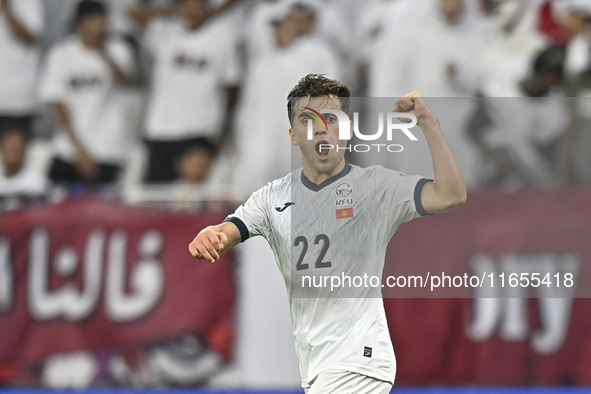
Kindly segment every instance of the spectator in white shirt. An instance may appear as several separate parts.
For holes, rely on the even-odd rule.
[[[245,50],[245,55],[247,59],[247,63],[250,64],[251,60],[255,60],[265,56],[274,49],[272,20],[276,15],[284,6],[284,1],[280,0],[257,0],[252,6],[252,8],[246,18],[242,39]]]
[[[466,133],[466,128],[475,105],[474,100],[453,98],[471,97],[476,94],[478,76],[477,67],[477,51],[484,44],[481,16],[473,10],[474,1],[468,0],[422,0],[421,7],[431,6],[421,9],[415,0],[402,0],[395,9],[406,12],[395,21],[401,25],[386,30],[383,39],[376,44],[375,62],[370,79],[370,96],[375,97],[400,97],[415,89],[424,97],[441,99],[429,101],[432,109],[437,115],[442,127],[446,132],[446,139],[459,165],[468,189],[477,187],[480,180],[478,172],[480,158],[478,149]],[[404,146],[404,151],[395,155],[389,155],[386,164],[403,172],[416,172],[428,177],[433,177],[428,146],[422,139],[420,144],[408,144]],[[373,158],[369,155],[362,155],[362,160]],[[372,163],[360,162],[364,166]]]
[[[6,129],[18,124],[18,128],[28,132],[31,120],[36,111],[37,103],[35,91],[40,53],[39,43],[43,28],[43,0],[0,0],[0,127]]]
[[[532,60],[538,53],[548,45],[547,41],[538,30],[538,20],[539,8],[534,4],[517,0],[508,0],[496,5],[492,10],[492,19],[495,23],[496,28],[490,40],[481,49],[477,65],[480,73],[479,84],[479,92],[486,97],[522,97],[521,82],[529,76]]]
[[[144,0],[102,0],[109,10],[109,31],[118,36],[128,36],[132,37],[136,36],[137,31],[137,27],[131,19],[127,15],[128,11],[141,4]],[[68,24],[70,20],[74,17],[75,11],[79,0],[61,0],[64,2],[63,7],[63,15],[61,20],[61,24]]]
[[[147,181],[153,183],[171,182],[176,179],[175,162],[188,145],[210,142],[222,147],[229,134],[231,117],[239,76],[234,32],[220,18],[212,17],[218,10],[209,6],[205,0],[176,0],[168,17],[148,12],[133,12],[131,16],[154,17],[146,25],[145,44],[154,61],[151,83],[151,92],[147,109],[146,138],[149,154]]]
[[[490,124],[484,130],[479,139],[479,145],[485,154],[492,159],[495,164],[494,174],[489,179],[490,183],[499,182],[509,187],[528,186],[548,188],[554,186],[556,175],[556,161],[557,149],[570,123],[569,114],[562,89],[564,60],[564,51],[562,47],[553,46],[545,49],[536,55],[530,73],[520,84],[521,97],[490,97],[484,99],[484,107],[489,117]]]
[[[324,37],[319,35],[316,30],[318,10],[309,3],[294,1],[273,18],[273,48],[265,55],[253,60],[249,67],[236,124],[236,139],[241,163],[236,174],[236,183],[245,190],[249,190],[264,186],[268,179],[274,179],[289,171],[291,167],[291,144],[284,144],[290,126],[288,117],[284,115],[287,95],[302,77],[310,73],[326,74],[330,78],[339,79],[342,75],[339,59],[332,46],[328,45]],[[257,156],[256,152],[266,152]]]
[[[384,34],[388,24],[392,23],[392,18],[388,18],[390,9],[394,4],[399,5],[399,0],[371,0],[364,3],[358,3],[361,5],[357,11],[359,16],[356,19],[354,41],[354,48],[352,60],[355,64],[358,87],[357,92],[360,97],[366,96],[368,92],[368,80],[370,67],[374,59],[375,48]]]
[[[126,105],[118,89],[120,85],[132,85],[134,81],[133,73],[134,65],[132,52],[123,41],[107,39],[108,20],[106,7],[102,3],[92,0],[83,0],[78,5],[76,12],[77,35],[67,39],[50,50],[42,77],[41,94],[43,100],[53,105],[59,126],[59,131],[54,139],[55,156],[50,171],[50,178],[57,183],[83,182],[89,184],[113,183],[124,165],[129,145],[129,134],[126,128]]]
[[[483,42],[477,21],[468,12],[468,0],[423,0],[431,3],[431,7],[426,11],[407,1],[400,3],[400,7],[405,6],[413,23],[407,22],[394,31],[389,29],[376,48],[375,65],[372,71],[370,91],[372,97],[399,97],[415,89],[426,97],[459,97],[472,96],[476,89],[476,80],[477,74],[474,68],[476,51]]]
[[[563,17],[562,23],[563,27],[567,34],[571,39],[567,47],[565,71],[568,78],[573,78],[588,68],[591,64],[591,1],[587,0],[568,0],[566,3],[566,13]]]
[[[36,171],[31,167],[26,165],[26,158],[28,137],[24,131],[16,128],[12,128],[3,131],[0,137],[0,155],[1,159],[0,182],[0,211],[6,211],[16,209],[32,203],[43,201],[46,195],[47,189],[47,180],[42,173]]]

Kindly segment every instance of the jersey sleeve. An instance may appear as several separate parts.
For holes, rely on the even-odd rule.
[[[383,215],[385,221],[392,234],[398,226],[412,219],[429,215],[424,209],[421,202],[421,191],[425,184],[432,180],[419,176],[412,176],[399,172],[386,169],[382,167],[376,167],[375,176],[378,209]]]
[[[266,238],[270,231],[269,219],[267,206],[268,198],[268,187],[266,186],[251,195],[249,199],[236,210],[234,214],[228,216],[223,222],[231,222],[237,226],[241,234],[242,242],[246,241],[250,236],[262,236]]]

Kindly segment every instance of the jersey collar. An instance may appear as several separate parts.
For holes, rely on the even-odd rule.
[[[343,170],[339,173],[328,179],[319,184],[316,184],[309,180],[304,174],[302,169],[301,176],[301,181],[304,186],[312,191],[317,192],[347,175],[351,170],[351,165],[347,162],[345,162],[345,166]]]

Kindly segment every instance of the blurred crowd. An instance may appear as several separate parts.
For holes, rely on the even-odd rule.
[[[177,208],[199,209],[201,199],[234,201],[293,169],[292,152],[288,139],[287,93],[308,73],[324,74],[348,84],[354,97],[369,97],[365,109],[376,103],[374,98],[396,98],[415,90],[421,93],[438,117],[470,190],[493,186],[515,189],[525,187],[563,191],[572,186],[591,186],[591,0],[0,0],[0,212],[40,202],[90,196],[128,201],[165,201]],[[149,347],[151,374],[131,373],[126,363],[117,361],[111,374],[118,383],[139,385],[194,384],[207,378],[221,361],[211,357],[199,338],[189,335]],[[360,165],[380,164],[409,173],[432,176],[431,162],[427,148],[408,144],[403,153],[377,156],[351,152],[347,160]],[[64,359],[57,355],[44,371],[44,384],[62,387],[65,373],[74,369],[85,387],[95,365],[109,354],[91,360],[83,355]],[[171,364],[176,356],[183,360],[181,366]],[[89,366],[86,376],[75,370]]]
[[[2,210],[11,210],[31,202],[90,194],[120,199],[127,188],[139,185],[169,185],[173,198],[185,188],[232,188],[249,192],[291,171],[286,95],[298,80],[310,72],[345,81],[355,97],[399,97],[415,89],[434,104],[451,109],[438,117],[470,189],[494,185],[564,190],[572,185],[591,184],[591,0],[102,0],[0,0],[0,201]],[[388,167],[428,176],[431,170],[428,154],[390,155]],[[373,165],[366,156],[351,154],[350,162]]]

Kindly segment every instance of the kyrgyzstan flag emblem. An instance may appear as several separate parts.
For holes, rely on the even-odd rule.
[[[336,218],[338,219],[342,219],[351,218],[354,216],[353,209],[351,206],[350,208],[340,209],[336,210]]]

